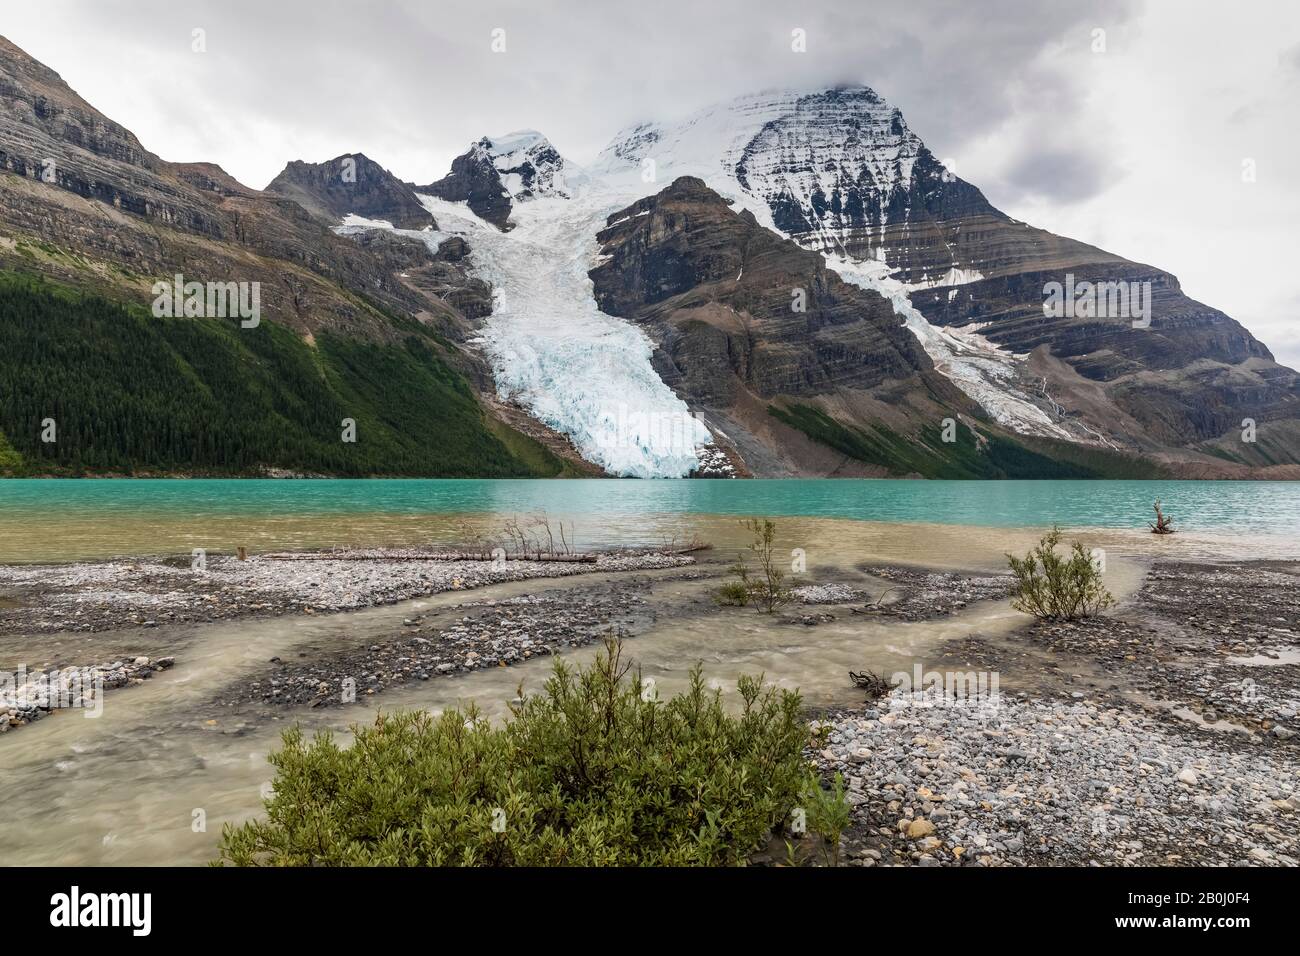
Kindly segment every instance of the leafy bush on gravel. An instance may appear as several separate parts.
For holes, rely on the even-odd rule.
[[[775,546],[776,526],[770,519],[749,518],[741,524],[753,536],[748,548],[758,561],[759,577],[751,577],[743,553],[738,555],[736,564],[730,569],[735,578],[726,582],[712,593],[717,604],[746,606],[752,603],[769,615],[794,600],[794,594],[784,583],[784,573],[779,566]]]
[[[822,836],[822,845],[826,863],[832,866],[839,866],[840,842],[843,833],[851,824],[852,812],[847,799],[843,774],[836,772],[829,788],[824,788],[816,775],[810,775],[805,787],[803,798],[808,826],[813,832]]]
[[[622,658],[620,644],[613,640],[588,668],[576,670],[559,661],[543,692],[512,705],[513,718],[495,729],[472,707],[435,717],[421,711],[380,716],[372,726],[358,728],[353,746],[342,748],[325,732],[307,743],[298,727],[284,733],[284,748],[270,757],[277,772],[265,819],[223,829],[219,862],[237,865],[337,866],[342,865],[720,865],[741,863],[797,806],[808,776],[801,752],[809,737],[797,693],[762,687],[761,679],[743,678],[737,684],[743,705],[735,717],[724,711],[720,692],[707,690],[697,666],[686,692],[663,703]]]
[[[1006,555],[1017,582],[1012,592],[1012,607],[1045,620],[1073,620],[1090,616],[1114,604],[1114,599],[1102,583],[1101,570],[1079,542],[1074,542],[1068,556],[1056,552],[1062,535],[1059,528],[1054,527],[1023,559]]]

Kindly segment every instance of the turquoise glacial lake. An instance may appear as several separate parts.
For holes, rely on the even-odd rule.
[[[370,529],[406,529],[399,539],[417,539],[422,528],[445,540],[458,520],[484,521],[539,514],[576,523],[585,546],[650,542],[667,527],[687,529],[695,515],[763,515],[890,523],[919,523],[1000,528],[1066,527],[1144,530],[1157,497],[1182,531],[1200,535],[1268,538],[1271,554],[1289,538],[1300,554],[1300,482],[1129,481],[696,480],[422,480],[22,479],[0,481],[0,561],[58,559],[94,554],[185,550],[198,530],[229,529],[232,542],[242,532],[258,545],[317,544],[332,529],[344,543],[389,540],[392,534],[370,535]]]

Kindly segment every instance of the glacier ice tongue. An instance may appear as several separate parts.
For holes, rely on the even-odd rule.
[[[659,377],[650,363],[654,345],[637,326],[598,311],[587,272],[595,253],[595,235],[617,202],[598,194],[572,200],[540,197],[515,210],[516,228],[505,234],[478,219],[464,206],[425,196],[420,198],[445,232],[467,236],[476,273],[494,288],[494,309],[479,337],[493,367],[499,395],[526,407],[536,418],[570,438],[581,455],[616,475],[636,477],[683,477],[699,466],[698,448],[712,441],[709,431]]]
[[[497,390],[502,399],[524,406],[535,418],[568,437],[582,456],[614,475],[645,478],[686,476],[700,467],[700,451],[713,441],[709,430],[660,378],[651,365],[654,343],[634,324],[599,312],[588,272],[596,258],[596,237],[609,215],[640,195],[589,183],[583,172],[560,158],[552,177],[539,180],[540,186],[511,214],[516,227],[506,234],[475,216],[466,206],[425,195],[418,197],[439,223],[439,230],[395,230],[389,222],[349,215],[335,230],[343,235],[378,228],[419,239],[433,251],[451,235],[466,237],[475,274],[492,285],[495,305],[477,340],[492,364]],[[526,155],[530,160],[552,148],[542,136],[527,131],[500,138],[494,147],[507,165]],[[560,189],[576,187],[573,199]]]

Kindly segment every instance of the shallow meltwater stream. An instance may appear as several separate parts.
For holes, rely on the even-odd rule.
[[[403,618],[461,604],[578,587],[620,575],[585,575],[440,594],[401,604],[330,616],[291,616],[175,628],[175,666],[139,686],[107,692],[102,716],[90,720],[77,711],[62,712],[0,737],[0,772],[8,798],[0,831],[0,859],[9,864],[127,865],[200,864],[214,858],[222,824],[257,816],[273,772],[265,759],[289,724],[346,732],[348,725],[372,720],[377,710],[452,708],[472,700],[492,719],[503,718],[521,680],[527,693],[539,691],[553,663],[543,655],[521,664],[399,686],[350,706],[227,711],[215,702],[222,689],[265,670],[270,657],[293,657],[303,648],[345,647],[400,636]],[[833,609],[836,619],[813,627],[777,621],[750,608],[669,616],[628,640],[626,650],[665,697],[682,690],[694,663],[734,701],[737,676],[762,673],[775,685],[799,689],[810,708],[859,704],[863,696],[847,680],[847,671],[867,668],[884,675],[939,661],[926,656],[944,642],[973,633],[991,637],[1006,634],[1026,621],[1004,601],[989,601],[933,621],[912,623]],[[809,572],[791,583],[843,581],[866,589],[873,598],[884,588],[860,569],[872,563],[909,562],[974,570],[1001,571],[1006,550],[1024,551],[1038,536],[1033,531],[945,526],[926,528],[820,519],[782,520],[779,545],[806,550]],[[1121,600],[1137,588],[1150,557],[1141,538],[1097,531],[1086,542],[1108,549],[1107,584]],[[682,580],[679,572],[650,572],[652,605],[687,607],[717,581]],[[702,519],[692,524],[719,549],[706,560],[725,566],[740,538],[735,519]],[[563,653],[573,663],[587,662],[599,649],[591,645]]]

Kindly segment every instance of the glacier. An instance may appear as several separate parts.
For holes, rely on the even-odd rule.
[[[434,252],[447,237],[461,236],[468,242],[474,273],[493,288],[493,311],[472,343],[480,346],[491,364],[499,398],[526,408],[532,416],[568,438],[583,458],[620,477],[683,477],[700,468],[702,458],[724,474],[709,427],[664,383],[652,367],[653,343],[638,327],[598,310],[588,272],[597,262],[596,236],[609,216],[635,198],[623,190],[589,179],[577,165],[562,158],[539,132],[524,130],[498,137],[486,137],[474,146],[491,158],[513,203],[511,231],[503,232],[470,211],[467,204],[417,195],[439,225],[438,230],[398,230],[386,222],[348,215],[335,230],[342,234],[369,229],[384,229],[422,241]],[[528,168],[528,183],[517,171]]]
[[[583,456],[615,475],[646,478],[685,476],[699,466],[699,448],[712,441],[710,431],[656,374],[651,364],[654,345],[641,330],[624,320],[599,312],[587,272],[594,265],[596,233],[618,202],[579,190],[573,200],[544,195],[517,206],[512,216],[516,228],[505,234],[474,216],[465,206],[425,196],[420,198],[444,230],[467,238],[476,274],[494,287],[494,308],[478,338],[490,358],[500,397],[524,406],[538,419],[568,437]]]

